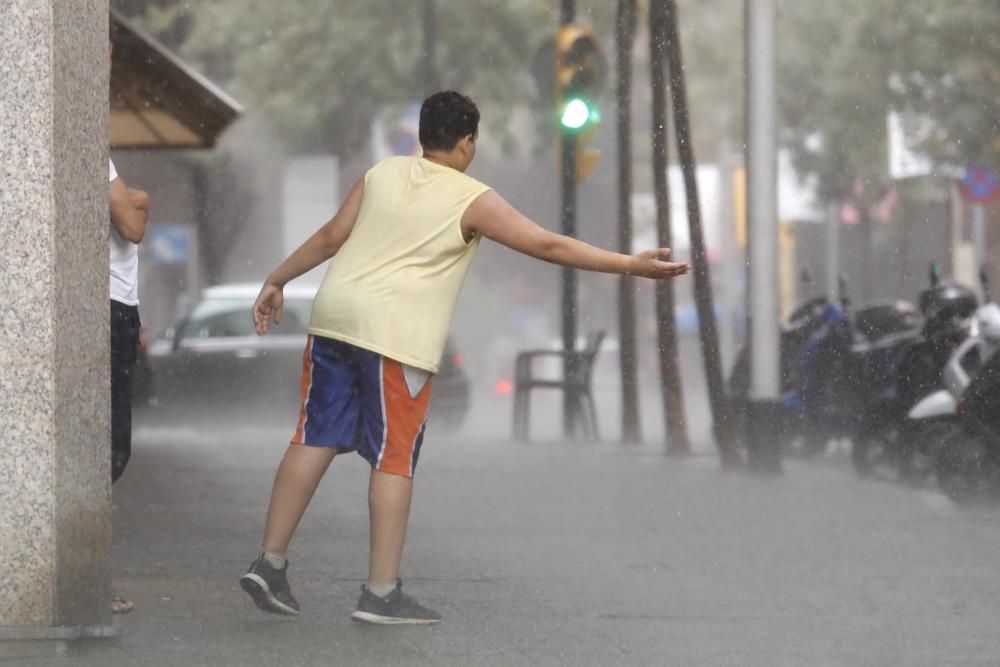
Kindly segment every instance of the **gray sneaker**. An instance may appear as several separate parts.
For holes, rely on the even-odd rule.
[[[292,594],[286,577],[289,564],[287,560],[282,568],[275,568],[261,555],[251,564],[247,573],[240,578],[240,585],[251,597],[258,608],[269,613],[296,616],[300,614],[300,606]]]
[[[361,585],[361,594],[355,611],[350,618],[359,623],[394,625],[399,624],[435,624],[441,622],[442,616],[437,612],[422,606],[409,596],[402,592],[402,580],[398,579],[396,584],[396,588],[384,598],[379,597],[372,593],[365,585]]]

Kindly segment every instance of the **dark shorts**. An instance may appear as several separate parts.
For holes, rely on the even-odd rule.
[[[304,353],[301,386],[301,411],[292,444],[332,447],[340,451],[357,451],[375,470],[410,477],[414,475],[425,430],[426,417],[431,395],[432,378],[429,373],[411,368],[373,352],[340,341],[318,336],[310,336]]]
[[[123,473],[131,455],[132,408],[132,391],[134,370],[137,356],[140,323],[138,308],[112,300],[110,304],[111,409],[112,471],[112,482],[116,481]]]

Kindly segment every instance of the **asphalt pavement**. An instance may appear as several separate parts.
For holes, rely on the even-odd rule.
[[[584,666],[637,665],[885,666],[1000,665],[1000,507],[957,508],[938,494],[856,478],[842,456],[809,463],[790,463],[779,479],[721,472],[709,453],[681,460],[667,457],[658,443],[627,447],[611,443],[558,442],[514,443],[495,436],[428,438],[421,457],[403,576],[408,592],[446,616],[441,626],[409,628],[362,627],[348,620],[367,570],[366,464],[354,454],[335,460],[292,545],[290,579],[304,612],[296,620],[259,613],[236,584],[258,549],[273,472],[289,434],[286,425],[225,424],[216,431],[138,427],[132,464],[113,492],[115,591],[135,601],[136,611],[116,619],[123,637],[67,657],[12,661],[15,666],[239,667],[386,666]]]

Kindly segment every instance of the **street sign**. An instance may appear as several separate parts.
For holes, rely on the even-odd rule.
[[[911,113],[889,112],[887,118],[889,173],[892,179],[898,180],[930,175],[934,173],[934,165],[928,156],[919,151],[917,147],[935,131],[936,127],[929,116]]]
[[[372,124],[371,145],[374,160],[378,161],[393,156],[412,155],[420,155],[422,151],[419,141],[419,119],[421,106],[421,102],[413,102],[406,105],[398,106],[386,106],[375,117]]]
[[[147,239],[149,251],[149,259],[153,264],[164,265],[183,265],[188,263],[191,249],[191,226],[184,224],[167,224],[158,223],[147,225]]]
[[[979,165],[971,164],[966,167],[965,174],[958,184],[964,197],[970,202],[983,203],[990,201],[1000,196],[1000,179],[997,174]]]

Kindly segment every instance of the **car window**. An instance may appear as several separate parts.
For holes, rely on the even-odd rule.
[[[236,299],[213,299],[200,301],[179,331],[179,339],[202,339],[206,338],[256,336],[251,314],[253,304],[252,300]],[[271,330],[274,335],[305,335],[310,315],[311,301],[304,299],[286,299],[281,324]]]
[[[241,309],[220,312],[197,318],[190,319],[185,326],[182,335],[183,339],[245,336],[254,335],[254,326],[247,311]]]

